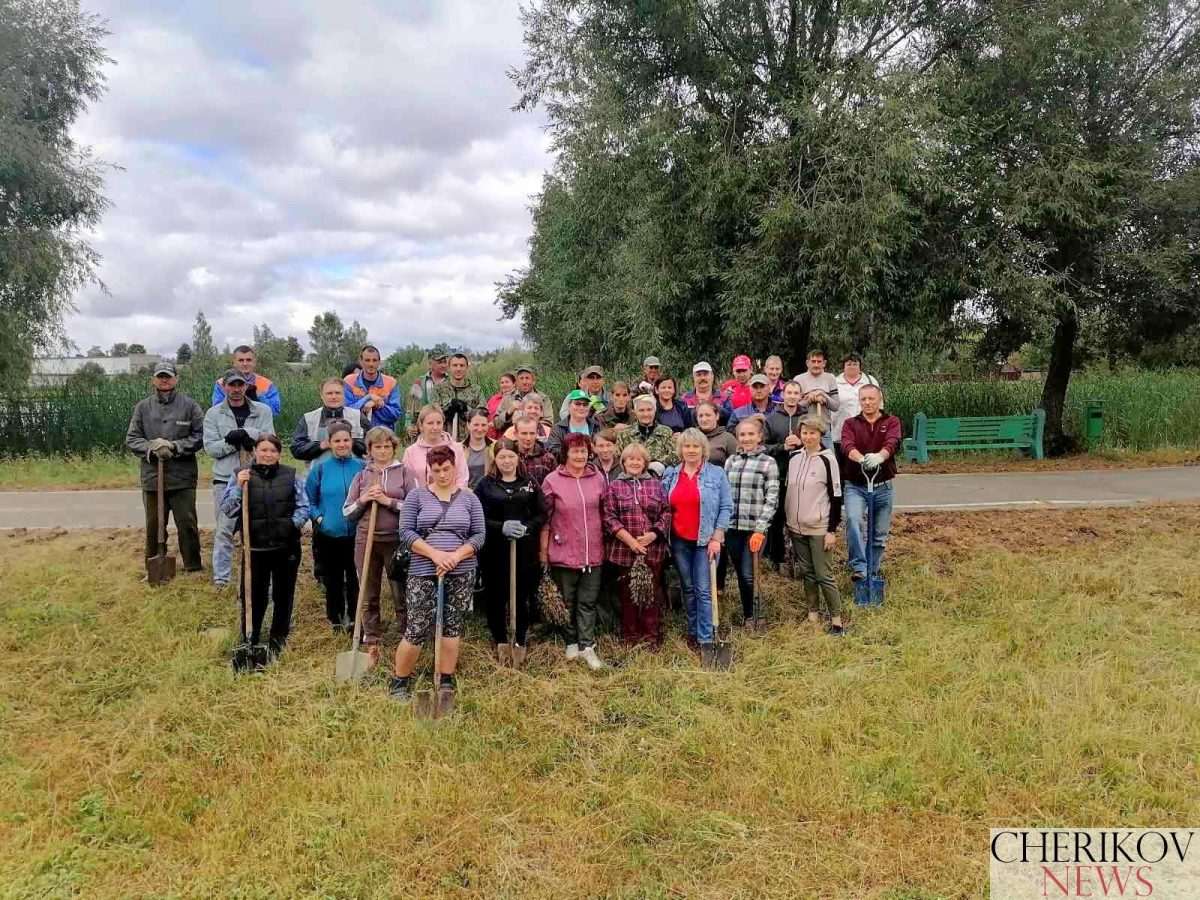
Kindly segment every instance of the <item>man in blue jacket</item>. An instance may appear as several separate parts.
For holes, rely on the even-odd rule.
[[[329,423],[327,438],[331,454],[320,459],[310,469],[305,486],[309,500],[313,525],[313,554],[320,564],[321,580],[325,590],[327,618],[334,633],[345,633],[352,630],[359,585],[354,562],[355,524],[346,519],[342,511],[351,482],[366,464],[354,456],[351,426],[342,419]]]
[[[270,408],[273,416],[279,415],[281,411],[281,397],[277,387],[263,375],[255,373],[256,358],[253,348],[247,345],[241,345],[233,351],[233,368],[244,376],[246,387],[245,397],[251,401],[263,403]],[[215,406],[225,401],[224,379],[219,379],[214,385],[211,402],[211,406]]]
[[[344,378],[344,398],[346,407],[360,412],[364,421],[364,431],[370,426],[386,426],[395,432],[404,414],[397,379],[381,372],[381,354],[374,345],[366,345],[361,350],[359,360],[362,369]]]

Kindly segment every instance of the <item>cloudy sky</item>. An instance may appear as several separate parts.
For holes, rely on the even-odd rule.
[[[101,158],[123,168],[107,175],[106,193],[114,204],[94,238],[109,296],[94,290],[81,295],[67,331],[81,349],[127,340],[170,354],[189,337],[197,309],[207,313],[218,346],[247,340],[254,324],[266,322],[278,335],[295,334],[305,344],[313,316],[327,309],[363,323],[385,350],[414,341],[425,347],[440,340],[484,350],[519,338],[518,323],[498,320],[493,284],[526,260],[530,203],[550,158],[540,116],[511,111],[518,94],[504,73],[523,56],[517,0],[184,0],[82,0],[85,8],[109,20],[109,92],[79,124],[76,135]]]

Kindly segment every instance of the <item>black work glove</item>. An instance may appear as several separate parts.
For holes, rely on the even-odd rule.
[[[256,443],[256,439],[243,431],[243,435],[241,445],[242,449],[249,451],[253,451]]]
[[[352,440],[352,455],[361,458],[367,456],[367,447],[364,439],[358,438]]]
[[[258,400],[256,386],[252,385],[248,385],[246,391],[245,395],[248,399],[256,401]]]
[[[465,418],[468,412],[468,408],[464,401],[456,399],[450,402],[445,408],[444,412],[446,419],[453,419],[456,415],[461,419]]]
[[[224,441],[231,446],[236,448],[243,447],[248,439],[248,434],[244,429],[238,428],[229,431],[224,437]]]

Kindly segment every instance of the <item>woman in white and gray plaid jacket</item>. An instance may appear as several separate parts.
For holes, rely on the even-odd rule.
[[[725,461],[725,470],[731,489],[733,512],[729,529],[725,535],[726,551],[735,568],[744,615],[749,619],[753,614],[753,554],[761,551],[779,500],[779,478],[777,462],[763,449],[766,432],[765,417],[755,415],[738,422],[736,434],[739,449]]]

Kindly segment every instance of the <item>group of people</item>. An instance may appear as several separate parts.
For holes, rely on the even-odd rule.
[[[790,550],[810,622],[827,615],[829,634],[844,634],[834,552],[843,517],[852,580],[877,575],[890,526],[901,422],[884,411],[882,389],[851,354],[835,377],[820,349],[808,353],[805,372],[787,380],[779,357],[768,357],[758,372],[748,355],[732,359],[732,377],[718,385],[713,365],[698,361],[686,392],[655,356],[645,359],[640,377],[608,384],[603,368],[589,365],[557,410],[528,365],[500,377],[500,390],[485,399],[464,353],[431,354],[429,370],[411,386],[407,421],[397,380],[381,371],[379,349],[367,345],[353,369],[320,385],[320,405],[298,419],[289,448],[306,473],[280,463],[283,447],[274,422],[281,408],[278,389],[256,369],[253,348],[238,347],[206,410],[177,391],[177,371],[168,361],[153,370],[154,393],[135,406],[125,443],[141,457],[149,558],[158,552],[156,489],[160,461],[169,513],[174,516],[185,570],[202,569],[195,508],[199,451],[210,454],[215,517],[211,576],[218,587],[232,582],[233,544],[247,503],[252,642],[259,643],[268,603],[275,604],[267,642],[272,658],[282,652],[289,636],[304,524],[311,521],[314,570],[324,589],[329,626],[341,633],[352,629],[360,585],[365,587],[361,642],[377,661],[383,630],[381,597],[385,580],[402,638],[394,654],[390,694],[407,698],[421,646],[432,638],[439,592],[444,602],[441,690],[454,690],[459,641],[472,603],[483,608],[493,642],[525,646],[543,577],[552,578],[568,613],[561,629],[566,657],[603,669],[596,642],[606,614],[612,614],[625,641],[657,647],[662,642],[668,568],[676,570],[691,648],[714,642],[713,604],[728,565],[734,569],[744,618],[753,616],[757,554],[778,565]],[[509,635],[509,586],[515,559],[516,633]]]

